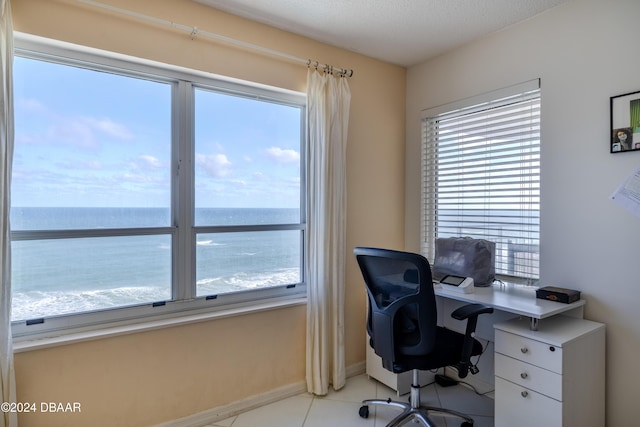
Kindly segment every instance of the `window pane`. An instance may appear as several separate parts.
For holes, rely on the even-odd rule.
[[[275,231],[201,234],[197,235],[197,296],[203,296],[300,283],[301,279],[301,261],[302,233],[298,230],[287,230],[285,231]]]
[[[15,150],[12,183],[12,205],[16,207],[152,207],[170,209],[171,195],[171,84],[163,83],[26,58],[17,56],[14,63],[15,111]],[[120,222],[112,222],[108,227],[129,227],[135,220],[122,217]],[[170,218],[166,216],[144,226],[170,226]],[[12,212],[16,223],[28,220],[16,217],[29,212],[19,209]],[[84,228],[86,223],[69,223],[70,228]],[[100,227],[105,224],[95,224],[88,227]]]
[[[195,197],[196,217],[195,222],[196,226],[213,225],[282,223],[300,223],[301,124],[301,108],[198,89],[195,92]],[[266,213],[255,208],[287,209],[268,218],[255,217],[255,213]],[[237,215],[237,210],[232,212],[222,208],[247,209],[244,215]],[[203,215],[203,208],[218,208],[209,210]],[[246,215],[254,215],[252,220]]]
[[[72,233],[58,235],[59,239],[39,240],[41,235],[28,233],[32,230],[78,230],[163,227],[171,226],[171,108],[172,84],[17,56],[14,64],[15,115],[15,146],[12,183],[11,230],[25,232],[13,245],[13,320],[80,312],[171,299],[172,261],[170,235],[78,238]]]
[[[131,305],[171,299],[171,235],[153,235],[149,236],[132,236],[18,241],[12,242],[12,321]]]

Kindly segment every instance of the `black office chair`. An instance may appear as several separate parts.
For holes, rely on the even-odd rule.
[[[435,407],[420,407],[419,371],[436,369],[448,366],[456,367],[460,378],[466,377],[470,369],[476,371],[470,360],[471,356],[482,354],[482,345],[472,337],[480,314],[493,312],[492,308],[479,304],[471,304],[460,307],[451,314],[454,319],[467,321],[465,335],[437,325],[437,312],[430,265],[426,258],[418,254],[384,249],[357,247],[354,252],[363,275],[369,299],[368,309],[367,330],[372,348],[381,359],[384,368],[395,373],[414,371],[409,403],[372,399],[363,401],[363,405],[360,409],[360,416],[366,419],[369,415],[369,405],[386,405],[400,408],[404,411],[390,422],[386,427],[396,427],[412,418],[428,427],[437,427],[428,415],[431,410],[463,418],[462,427],[473,426],[473,419],[459,412]]]

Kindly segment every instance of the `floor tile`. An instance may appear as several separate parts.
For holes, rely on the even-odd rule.
[[[360,417],[358,412],[361,404],[357,402],[350,402],[316,398],[313,402],[306,421],[303,426],[308,427],[375,427],[375,419],[371,418],[365,419]]]
[[[494,413],[494,401],[488,397],[476,394],[473,390],[463,385],[459,385],[454,387],[447,387],[435,386],[442,406],[448,408],[472,415],[476,415],[493,417]]]
[[[300,427],[304,425],[310,407],[314,399],[305,394],[288,398],[238,415],[236,419],[232,422],[231,427]]]
[[[360,403],[362,400],[376,397],[377,389],[379,383],[365,375],[360,375],[348,379],[344,387],[338,391],[330,390],[327,396],[323,397],[319,397],[319,399],[339,400],[339,401]]]
[[[326,396],[313,396],[306,393],[264,406],[221,421],[213,423],[205,427],[383,427],[402,412],[400,408],[384,405],[370,405],[370,416],[366,419],[359,417],[359,410],[364,399],[390,399],[405,403],[409,401],[409,394],[398,397],[395,391],[363,374],[348,379],[344,388],[338,391],[331,390]],[[493,400],[485,396],[478,395],[471,389],[463,385],[446,388],[433,384],[421,388],[421,403],[425,405],[449,408],[468,414],[474,419],[474,427],[493,427]],[[461,422],[459,418],[439,415],[434,412],[429,415],[438,427],[459,427]],[[408,422],[407,426],[414,425]]]
[[[231,427],[233,423],[237,417],[235,415],[234,417],[228,418],[227,419],[215,422],[210,425],[204,427]]]

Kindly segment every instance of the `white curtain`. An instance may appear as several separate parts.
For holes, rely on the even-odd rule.
[[[0,386],[0,402],[17,402],[16,395],[11,328],[11,268],[9,219],[11,176],[14,136],[13,111],[13,81],[12,77],[13,55],[13,30],[10,4],[9,0],[0,0],[1,13],[0,22],[0,120]],[[0,411],[0,427],[17,427],[17,413]]]
[[[346,378],[344,339],[345,250],[346,236],[346,152],[350,99],[350,90],[346,78],[338,77],[309,68],[307,79],[307,104],[309,136],[307,158],[307,262],[306,269],[308,281],[306,379],[308,391],[317,395],[327,395],[330,383],[336,390],[344,386]]]

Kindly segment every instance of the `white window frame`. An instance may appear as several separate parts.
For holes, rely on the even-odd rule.
[[[12,231],[12,240],[23,240],[146,235],[172,235],[172,299],[147,304],[12,322],[12,332],[17,341],[93,331],[103,328],[152,323],[182,316],[205,316],[209,313],[263,310],[267,306],[280,306],[289,302],[302,303],[306,302],[306,288],[304,266],[304,240],[306,233],[305,191],[306,95],[302,93],[219,76],[207,73],[21,33],[14,32],[15,55],[29,58],[48,61],[172,84],[172,170],[171,199],[172,223],[169,227],[79,230]],[[301,108],[301,153],[300,222],[295,224],[200,227],[194,227],[194,128],[193,94],[196,87]],[[261,231],[264,230],[299,230],[301,234],[301,282],[292,284],[205,297],[196,297],[195,269],[196,235],[202,232]]]
[[[496,277],[504,281],[534,285],[539,277],[540,223],[540,79],[527,82],[448,104],[422,111],[422,133],[421,252],[429,259],[435,259],[435,242],[438,237],[468,237],[484,239],[496,242]],[[509,163],[505,167],[517,168],[512,174],[520,180],[507,188],[490,170],[500,163]],[[527,214],[501,219],[494,216],[497,208],[519,210],[504,206],[527,206]],[[514,121],[505,126],[516,126],[516,130],[508,129],[509,136],[502,138],[493,123],[487,126],[481,120]],[[478,156],[487,156],[486,152],[495,158],[494,163],[486,162],[488,166],[478,164]],[[533,101],[532,107],[524,113],[517,113],[514,106]],[[490,118],[494,110],[508,110],[509,117],[497,119]],[[448,223],[444,212],[452,213],[454,204],[457,210]],[[520,144],[517,155],[512,154],[514,140]],[[470,212],[484,209],[484,213],[471,217]],[[446,226],[458,226],[458,231],[445,230]],[[511,233],[511,222],[520,228]],[[523,124],[522,116],[526,115],[527,125]],[[484,140],[485,145],[480,148],[477,143]],[[481,209],[477,207],[481,202],[485,206]],[[518,202],[511,201],[516,197],[520,198]]]

